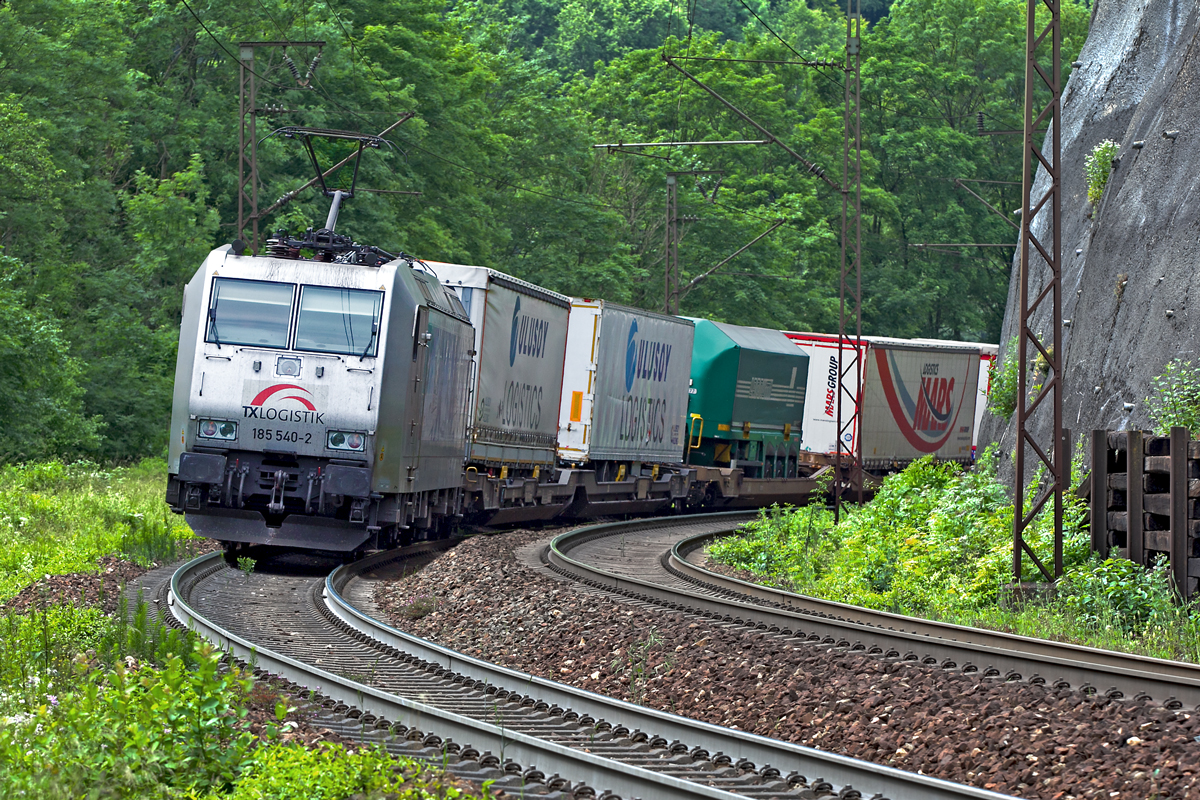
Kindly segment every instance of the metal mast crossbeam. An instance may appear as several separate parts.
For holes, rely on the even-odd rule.
[[[252,235],[250,247],[252,253],[257,253],[259,248],[259,222],[261,216],[258,210],[257,137],[257,119],[260,114],[276,113],[288,110],[274,107],[257,108],[257,75],[255,71],[255,49],[262,47],[282,48],[293,47],[318,47],[318,55],[309,66],[309,76],[303,79],[296,75],[297,84],[301,87],[306,87],[320,57],[320,49],[325,46],[325,41],[290,42],[284,41],[247,41],[239,43],[239,156],[237,237],[244,240],[243,234],[247,226],[251,227]]]
[[[1013,584],[1021,584],[1023,555],[1027,555],[1048,582],[1063,575],[1063,496],[1070,458],[1062,427],[1063,372],[1062,368],[1061,177],[1061,0],[1027,0],[1027,20],[1023,179],[1023,200],[1020,231],[1017,435],[1015,465],[1013,556]],[[1038,515],[1052,500],[1054,519],[1053,572],[1034,553],[1024,537]],[[1049,482],[1025,510],[1027,453],[1031,450],[1047,472]],[[1029,400],[1030,350],[1035,350],[1046,373],[1036,397]],[[1039,444],[1033,415],[1045,405],[1052,418],[1050,441]],[[1031,258],[1031,245],[1045,262],[1049,278],[1036,292],[1032,288],[1034,262]],[[1050,304],[1050,335],[1030,327],[1043,303]],[[1034,218],[1043,211],[1049,214],[1049,242],[1034,233]],[[1035,168],[1040,165],[1046,171],[1050,183],[1042,195],[1034,197]],[[1048,153],[1036,138],[1039,126],[1052,119]],[[1051,64],[1048,74],[1039,62],[1038,54],[1049,43]],[[1049,11],[1049,21],[1040,31],[1036,18],[1040,5]],[[1051,96],[1047,104],[1035,107],[1037,89],[1048,90]]]
[[[841,517],[843,504],[852,487],[857,486],[856,499],[858,505],[862,505],[864,480],[860,418],[863,379],[865,371],[862,348],[862,253],[861,220],[862,211],[861,106],[861,19],[858,0],[847,0],[847,31],[844,69],[845,73],[842,202],[842,219],[839,312],[839,367],[836,410],[835,484],[832,488],[836,523]],[[853,373],[853,383],[846,380]]]

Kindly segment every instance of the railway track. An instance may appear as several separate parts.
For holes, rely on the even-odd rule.
[[[576,798],[885,798],[889,800],[970,798],[1001,800],[1002,795],[695,721],[615,700],[474,659],[392,629],[365,611],[373,580],[401,574],[438,552],[436,543],[381,554],[322,576],[309,569],[275,569],[246,575],[224,565],[216,554],[193,560],[172,575],[168,604],[175,618],[261,670],[307,688],[327,710],[355,715],[362,727],[395,734],[441,754],[446,767],[469,776],[488,770],[509,778],[508,791]]]
[[[718,536],[731,534],[750,514],[715,514],[686,518],[601,525],[557,536],[541,556],[550,569],[565,577],[639,601],[780,634],[822,646],[859,651],[883,658],[920,662],[932,667],[1006,681],[1021,681],[1102,694],[1114,699],[1148,699],[1169,709],[1200,708],[1200,666],[901,616],[799,595],[730,578],[705,569],[697,563],[705,545]]]

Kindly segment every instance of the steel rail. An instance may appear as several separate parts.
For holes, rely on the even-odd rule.
[[[726,728],[615,699],[513,669],[483,661],[394,628],[355,607],[343,595],[346,586],[360,574],[390,559],[387,551],[335,570],[326,580],[324,595],[328,609],[351,628],[387,645],[471,679],[532,694],[549,703],[584,714],[689,745],[730,754],[735,762],[743,758],[765,768],[769,764],[785,774],[790,770],[818,776],[840,787],[852,786],[867,797],[879,792],[891,800],[999,800],[1010,796],[958,784],[754,734]],[[663,520],[643,520],[631,523],[612,523],[585,528],[575,533],[590,534],[610,528],[619,529],[644,528],[662,524]],[[687,521],[715,517],[748,516],[738,513],[706,515],[671,519]]]
[[[662,557],[663,567],[685,581],[737,597],[690,592],[610,571],[570,558],[568,551],[599,536],[621,534],[622,522],[564,533],[553,540],[544,555],[546,562],[559,571],[647,600],[693,608],[717,617],[806,636],[808,640],[953,669],[1053,685],[1065,684],[1083,691],[1104,691],[1114,697],[1143,695],[1174,709],[1185,705],[1200,708],[1200,666],[891,614],[795,594],[721,576],[688,563],[680,546],[690,542],[692,548],[722,532],[687,537]],[[776,604],[781,608],[767,607],[760,602]],[[728,534],[735,530],[732,519]]]
[[[172,576],[168,602],[171,612],[181,624],[205,637],[223,650],[260,668],[311,688],[343,703],[391,720],[426,729],[433,727],[442,738],[481,745],[525,765],[536,764],[542,770],[550,769],[627,798],[638,797],[727,800],[745,800],[739,795],[604,758],[395,695],[329,672],[254,644],[214,623],[198,612],[188,601],[183,586],[186,581],[218,564],[222,554],[212,553],[195,559],[182,566]]]
[[[715,539],[714,534],[704,534],[676,542],[671,552],[669,563],[676,570],[713,585],[791,607],[884,627],[904,627],[919,635],[953,639],[966,639],[995,648],[1017,650],[1038,658],[1083,661],[1114,673],[1153,674],[1179,685],[1200,685],[1200,665],[1041,639],[1003,632],[905,616],[803,595],[745,581],[715,573],[687,560],[687,555]]]

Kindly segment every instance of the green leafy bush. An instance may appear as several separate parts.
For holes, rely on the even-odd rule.
[[[188,660],[175,653],[167,657],[164,669],[118,663],[110,670],[91,670],[77,690],[53,697],[0,731],[0,782],[16,796],[89,796],[101,791],[111,796],[162,795],[162,789],[219,789],[232,784],[256,739],[243,722],[247,712],[238,703],[250,684],[238,670],[221,670],[219,654],[208,644],[198,644]],[[89,664],[79,659],[79,670],[86,673]]]
[[[776,510],[746,528],[745,537],[717,542],[708,551],[716,560],[755,572],[772,583],[839,601],[905,613],[938,616],[986,607],[996,601],[1000,588],[1010,580],[1011,558],[1012,504],[997,478],[994,448],[987,449],[971,472],[953,463],[938,463],[929,458],[916,461],[900,473],[887,477],[873,501],[854,511],[835,528],[829,516],[817,516],[812,509]],[[1082,525],[1083,503],[1071,500],[1066,511],[1065,562],[1072,567],[1087,562],[1090,543]],[[1026,538],[1038,553],[1051,551],[1052,520],[1041,514]],[[821,520],[813,531],[809,519]],[[1030,564],[1027,579],[1035,578]]]
[[[384,751],[367,749],[349,752],[337,744],[320,750],[310,750],[297,746],[274,746],[259,749],[247,763],[242,778],[228,798],[234,800],[338,800],[362,793],[371,793],[370,797],[385,796],[399,800],[423,800],[437,798],[466,798],[471,796],[444,779],[441,774],[427,771],[417,762],[406,759],[394,759]]]
[[[1161,557],[1150,571],[1127,559],[1111,558],[1098,563],[1090,563],[1069,573],[1060,585],[1060,594],[1066,606],[1085,623],[1095,626],[1116,625],[1127,633],[1143,628],[1152,618],[1172,617],[1176,614],[1175,596],[1170,584],[1168,563]]]
[[[711,558],[753,572],[764,582],[797,592],[879,609],[1160,657],[1200,662],[1200,603],[1176,605],[1164,562],[1149,572],[1127,560],[1102,560],[1091,554],[1082,501],[1068,495],[1064,518],[1064,560],[1067,574],[1052,602],[1006,610],[997,605],[999,588],[1010,582],[1013,508],[1006,489],[997,479],[994,447],[986,450],[973,471],[924,459],[887,478],[874,500],[834,527],[831,516],[820,508],[773,509],[743,528],[744,536],[721,539],[708,548]],[[1036,552],[1049,556],[1053,542],[1052,513],[1047,510],[1038,516],[1025,538]],[[1042,580],[1026,558],[1022,580]]]
[[[1155,434],[1168,435],[1172,426],[1185,426],[1195,435],[1200,432],[1200,367],[1193,367],[1191,361],[1176,359],[1166,364],[1162,373],[1153,379],[1151,396],[1146,400],[1149,415]]]
[[[1095,146],[1085,159],[1085,172],[1088,190],[1088,200],[1090,204],[1095,205],[1099,203],[1112,170],[1112,163],[1118,152],[1119,144],[1111,140],[1104,140]]]
[[[996,359],[990,363],[988,410],[1006,421],[1010,419],[1016,408],[1018,391],[1018,337],[1013,337],[1006,347],[1003,361]]]

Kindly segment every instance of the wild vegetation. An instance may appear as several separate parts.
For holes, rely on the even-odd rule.
[[[252,731],[247,715],[254,681],[236,667],[223,668],[219,654],[209,645],[149,623],[143,605],[129,625],[124,612],[113,619],[94,610],[55,606],[26,615],[9,615],[0,622],[0,780],[8,795],[47,798],[90,797],[283,799],[288,798],[341,798],[366,792],[415,800],[479,797],[420,764],[367,746],[350,751],[338,744],[309,750],[280,736],[297,724],[287,717],[297,709],[278,698],[273,719],[258,732]]]
[[[338,744],[310,750],[281,736],[296,725],[292,708],[281,698],[274,699],[274,717],[261,732],[251,731],[248,710],[261,693],[245,673],[223,667],[211,646],[154,623],[145,605],[126,597],[110,615],[98,604],[69,605],[49,592],[22,614],[10,609],[0,617],[0,782],[5,797],[72,798],[76,797],[201,798],[341,798],[369,791],[409,799],[474,797],[454,781],[414,763],[365,747],[349,752]],[[47,574],[96,571],[96,557],[114,555],[146,563],[182,556],[193,537],[184,524],[164,515],[162,461],[149,460],[136,467],[104,470],[94,464],[50,462],[0,468],[0,525],[5,563],[0,584],[0,603]]]
[[[999,602],[1003,586],[1011,581],[1012,525],[1013,507],[1006,488],[996,480],[994,451],[988,450],[973,470],[925,459],[886,479],[877,496],[836,525],[823,506],[766,511],[739,536],[720,540],[709,549],[710,556],[723,563],[753,572],[761,580],[793,591],[877,609],[1172,658],[1200,661],[1200,621],[1190,608],[1175,603],[1165,564],[1148,571],[1124,559],[1102,559],[1091,554],[1082,501],[1068,499],[1064,527],[1065,575],[1052,602],[1006,610]],[[1042,515],[1026,538],[1035,551],[1047,557],[1051,550],[1052,520]],[[1033,564],[1025,559],[1023,580],[1036,580]]]
[[[104,463],[163,453],[182,287],[210,248],[233,240],[237,206],[238,42],[249,40],[324,40],[322,59],[309,86],[298,87],[276,47],[257,50],[258,102],[291,110],[258,116],[258,136],[286,123],[377,133],[410,110],[418,115],[391,133],[396,152],[372,151],[361,166],[360,187],[413,194],[359,193],[338,228],[362,241],[428,258],[490,265],[561,291],[661,309],[665,172],[720,170],[681,179],[679,213],[700,217],[688,227],[680,251],[687,281],[783,218],[785,225],[686,294],[684,313],[779,328],[832,330],[836,323],[841,197],[776,146],[661,148],[638,155],[592,149],[604,142],[757,139],[760,135],[663,62],[662,55],[778,62],[843,59],[845,14],[833,0],[742,0],[720,4],[648,0],[330,0],[299,6],[287,0],[119,3],[108,0],[9,0],[0,8],[0,461],[86,456]],[[998,247],[939,253],[913,246],[929,242],[1010,242],[1006,224],[954,183],[954,179],[1020,181],[1019,137],[975,136],[980,113],[986,128],[1017,128],[1023,100],[1024,0],[869,0],[863,43],[863,106],[866,332],[996,341],[999,333],[1012,252]],[[693,60],[679,63],[838,181],[842,146],[842,73],[837,67]],[[276,136],[258,146],[263,206],[312,177],[303,152]],[[297,231],[324,219],[327,201],[311,191],[272,215],[262,226]],[[1064,65],[1079,51],[1089,14],[1078,0],[1064,2]],[[995,205],[1014,208],[1019,188],[1007,184],[971,183]],[[315,50],[293,47],[286,53],[303,68]],[[346,152],[330,146],[319,154],[328,163]]]
[[[147,459],[135,466],[106,469],[89,462],[66,463],[54,461],[0,467],[0,603],[8,600],[25,586],[44,575],[96,571],[98,557],[114,555],[145,564],[178,558],[195,538],[180,517],[170,512],[164,501],[165,464],[161,460]]]

